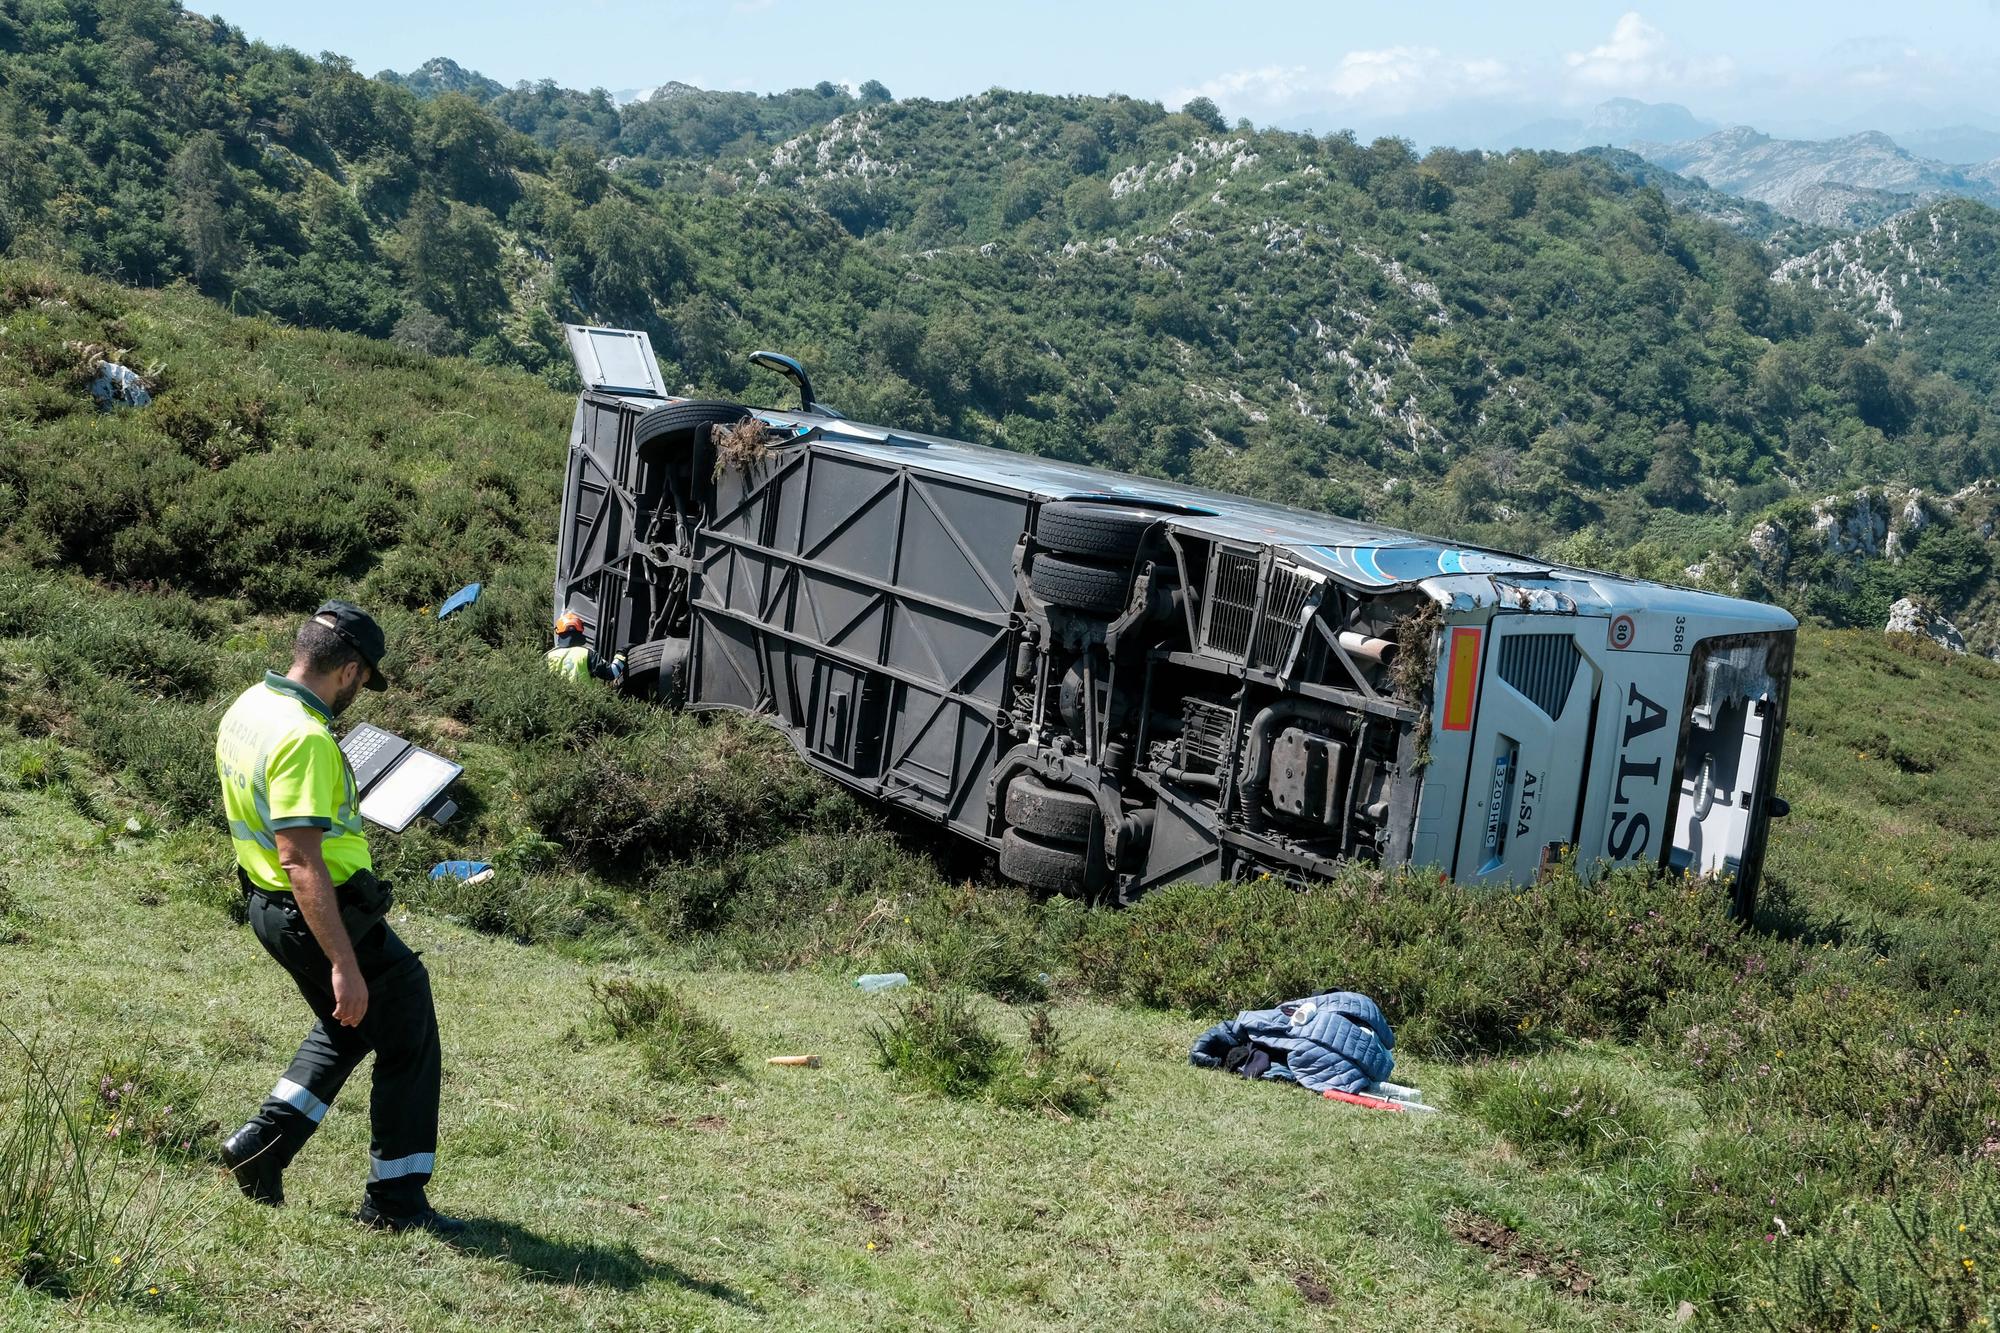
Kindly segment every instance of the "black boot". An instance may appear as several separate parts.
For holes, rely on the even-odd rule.
[[[397,1232],[420,1230],[445,1238],[458,1236],[466,1230],[467,1224],[462,1220],[439,1213],[425,1201],[407,1211],[391,1209],[371,1198],[365,1198],[356,1215],[356,1221],[369,1228]]]
[[[283,1204],[282,1166],[278,1159],[275,1143],[265,1142],[255,1124],[247,1124],[222,1143],[220,1153],[223,1163],[231,1172],[245,1197],[255,1202],[275,1206]]]

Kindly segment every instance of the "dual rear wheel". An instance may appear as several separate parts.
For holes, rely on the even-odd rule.
[[[1076,892],[1086,884],[1090,835],[1098,817],[1095,799],[1084,793],[1047,784],[1033,774],[1023,773],[1014,777],[1007,788],[1004,810],[1009,826],[1003,833],[999,855],[1000,871],[1008,878],[1027,886],[1053,892]]]
[[[1085,613],[1115,615],[1123,611],[1130,597],[1132,564],[1148,529],[1160,519],[1159,513],[1131,506],[1078,501],[1051,501],[1043,504],[1036,515],[1034,538],[1041,550],[1035,557],[1029,572],[1030,585],[1038,597],[1051,605]]]

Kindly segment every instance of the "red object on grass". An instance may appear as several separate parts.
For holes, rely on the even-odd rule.
[[[1323,1097],[1342,1101],[1367,1108],[1389,1110],[1401,1113],[1406,1112],[1407,1107],[1394,1100],[1330,1089],[1323,1092]]]

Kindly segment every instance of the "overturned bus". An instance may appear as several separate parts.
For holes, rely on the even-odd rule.
[[[808,764],[872,799],[916,812],[995,852],[1003,875],[1036,888],[1126,900],[1171,881],[1326,875],[1348,861],[1436,868],[1469,885],[1519,885],[1565,854],[1585,867],[1642,864],[1733,877],[1735,911],[1752,911],[1771,819],[1797,622],[1778,608],[1459,545],[1288,507],[851,421],[815,402],[807,374],[791,359],[760,352],[752,360],[793,380],[804,404],[797,412],[677,398],[665,392],[646,334],[571,326],[567,332],[582,382],[567,460],[554,607],[580,613],[598,653],[627,655],[625,687],[680,707],[747,712],[780,728]]]

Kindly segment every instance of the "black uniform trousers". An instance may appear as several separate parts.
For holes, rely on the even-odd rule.
[[[286,1072],[252,1120],[263,1148],[282,1166],[288,1164],[313,1133],[346,1080],[365,1055],[374,1054],[370,1110],[372,1136],[367,1194],[377,1207],[392,1213],[414,1212],[426,1206],[424,1188],[433,1170],[440,1100],[441,1062],[439,1035],[428,974],[419,957],[381,920],[351,941],[370,996],[362,1022],[351,1028],[336,1021],[330,962],[289,894],[248,893],[249,923],[264,948],[290,974],[316,1019]]]

